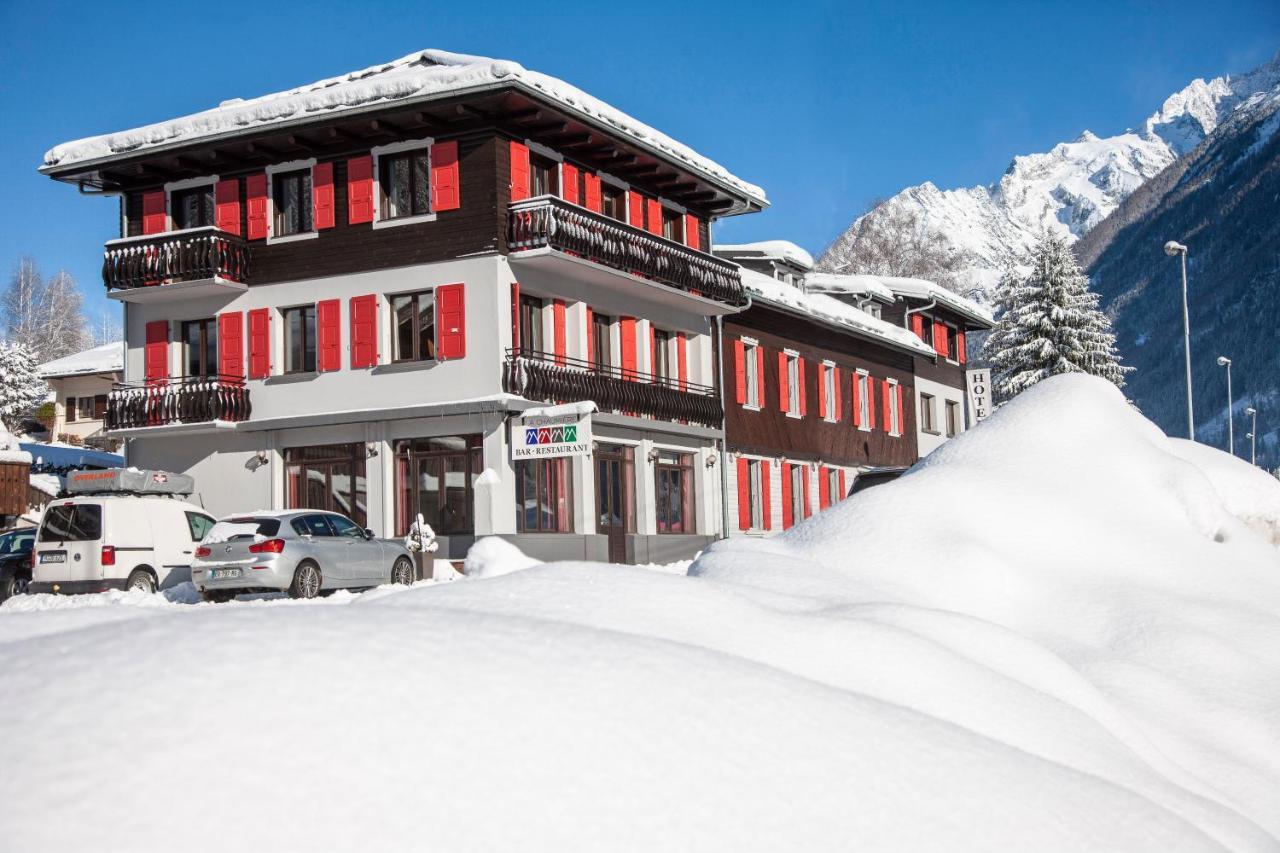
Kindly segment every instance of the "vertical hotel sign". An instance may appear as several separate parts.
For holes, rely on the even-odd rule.
[[[590,414],[564,414],[551,416],[531,416],[513,419],[512,426],[511,452],[512,460],[569,456],[590,456],[592,443]]]
[[[991,411],[992,397],[990,369],[973,369],[966,371],[966,380],[969,408],[972,424],[975,424],[988,417]]]

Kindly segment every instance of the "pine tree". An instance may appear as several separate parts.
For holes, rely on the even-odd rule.
[[[1098,309],[1098,299],[1063,238],[1045,231],[1031,254],[1029,272],[1022,274],[1013,269],[1004,277],[996,296],[998,322],[984,345],[983,354],[992,366],[994,390],[999,401],[1007,400],[1047,377],[1064,373],[1083,372],[1106,379],[1122,389],[1130,367],[1121,366],[1109,318]]]
[[[48,396],[49,387],[37,373],[36,357],[26,345],[19,343],[0,343],[0,422],[11,432],[17,432],[22,420],[27,415]]]

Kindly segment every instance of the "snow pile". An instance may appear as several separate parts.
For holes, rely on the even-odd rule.
[[[810,253],[799,246],[787,240],[767,240],[748,243],[734,244],[715,244],[712,250],[714,254],[732,260],[748,257],[774,259],[788,262],[807,270],[813,269],[814,261]]]
[[[541,564],[539,560],[527,556],[514,545],[496,536],[491,536],[480,540],[470,548],[464,561],[463,572],[465,576],[476,579],[497,577],[530,568]]]
[[[768,204],[763,190],[732,175],[728,170],[653,128],[557,78],[527,69],[512,61],[426,49],[386,63],[296,88],[247,100],[232,99],[211,110],[126,131],[81,139],[56,146],[44,155],[44,169],[205,139],[213,139],[275,125],[287,125],[348,111],[396,103],[415,103],[512,86],[551,100],[587,121],[605,126],[666,157],[672,157],[761,204]]]
[[[1280,552],[1239,522],[1203,469],[1170,453],[1170,443],[1102,381],[1069,375],[1046,381],[936,452],[907,477],[859,494],[775,539],[718,542],[693,564],[690,577],[586,562],[535,565],[509,574],[304,604],[292,601],[27,612],[21,597],[0,607],[0,696],[0,730],[30,734],[0,740],[0,832],[13,849],[223,850],[227,849],[688,850],[1276,850],[1280,832]],[[270,807],[227,812],[208,805],[224,792],[269,799]]]
[[[92,348],[41,364],[37,369],[39,375],[46,378],[55,377],[64,377],[100,373],[123,372],[124,354],[124,343],[119,341]]]
[[[1212,484],[1225,509],[1260,534],[1280,547],[1280,481],[1262,469],[1207,445],[1182,439],[1171,438],[1169,450],[1175,455],[1197,466]]]

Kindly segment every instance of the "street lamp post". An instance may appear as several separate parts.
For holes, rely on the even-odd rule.
[[[1218,356],[1217,361],[1218,365],[1226,367],[1227,375],[1227,389],[1228,399],[1226,413],[1228,429],[1228,437],[1229,453],[1234,456],[1233,402],[1232,395],[1231,370],[1231,360],[1224,356]]]
[[[1256,409],[1252,407],[1248,407],[1245,411],[1246,416],[1251,416],[1251,428],[1248,437],[1250,441],[1251,459],[1251,464],[1256,466],[1256,417],[1257,413]]]
[[[1171,240],[1164,245],[1164,252],[1170,256],[1181,255],[1182,293],[1182,302],[1184,322],[1184,346],[1185,360],[1188,433],[1191,440],[1195,440],[1193,407],[1189,323],[1188,296],[1186,268],[1187,246]]]

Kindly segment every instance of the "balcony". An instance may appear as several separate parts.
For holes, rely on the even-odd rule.
[[[609,411],[661,420],[686,422],[719,429],[723,421],[723,410],[715,387],[685,383],[641,373],[541,352],[508,350],[504,370],[504,387],[507,392],[542,402],[565,402],[594,401],[601,412]]]
[[[633,297],[637,295],[637,286],[650,289],[651,298],[678,308],[706,315],[730,314],[748,303],[737,265],[551,196],[544,196],[513,203],[509,209],[509,261],[531,267],[542,266],[559,278],[577,279],[589,290],[608,288]]]
[[[242,377],[177,377],[146,383],[117,383],[109,393],[105,421],[106,431],[133,430],[157,427],[200,424],[213,425],[232,423],[247,420],[251,412],[249,392]]]
[[[184,297],[235,293],[246,289],[250,254],[248,245],[242,238],[211,227],[109,241],[105,247],[102,274],[110,297],[129,302],[152,302]]]

